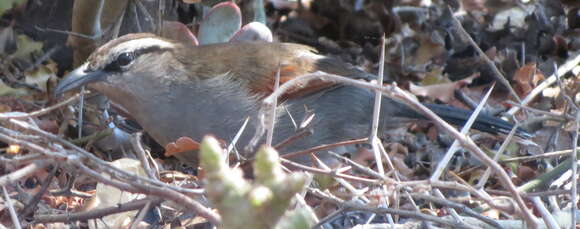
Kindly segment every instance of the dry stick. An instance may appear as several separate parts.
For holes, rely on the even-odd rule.
[[[276,97],[276,100],[271,105],[270,111],[268,115],[270,116],[267,120],[267,127],[266,125],[267,130],[266,145],[268,146],[272,146],[273,137],[275,121],[276,119],[277,102],[278,102]],[[274,87],[274,91],[278,89],[279,88],[280,80],[280,63],[279,65],[276,74],[275,82]]]
[[[500,156],[504,153],[516,132],[519,126],[517,123],[512,129],[500,147],[495,154],[493,158],[493,160],[497,162]],[[487,167],[484,173],[476,186],[476,188],[480,189],[484,187],[485,184],[489,178],[491,174],[491,169]]]
[[[118,169],[112,166],[104,166],[103,172],[111,173],[111,176],[117,176],[111,172],[114,171],[128,178],[127,181],[136,181],[134,182],[126,183],[115,181],[109,177],[105,177],[83,164],[80,159],[79,154],[86,157],[84,154],[88,153],[67,142],[67,146],[72,145],[79,155],[76,155],[61,156],[61,160],[65,160],[71,164],[100,182],[113,186],[120,189],[134,193],[139,193],[156,195],[172,201],[185,207],[190,210],[194,211],[215,225],[219,225],[221,221],[220,216],[196,201],[178,191],[173,189],[177,187],[170,186],[158,181],[134,175]],[[47,155],[56,155],[42,147],[28,142],[18,142],[22,145],[31,150],[43,153]],[[29,129],[43,134],[50,139],[59,141],[63,140],[41,130],[31,128]],[[0,138],[8,139],[10,141],[15,141],[15,139],[6,135],[0,134]],[[97,162],[106,164],[99,159],[93,156]],[[137,182],[139,180],[148,182],[149,184],[144,184]],[[23,124],[16,120],[12,120],[16,124]],[[162,185],[157,186],[152,184],[156,184],[161,183]],[[91,162],[95,162],[89,157]]]
[[[503,228],[501,225],[494,220],[488,217],[484,216],[468,207],[462,204],[457,203],[441,198],[434,197],[429,195],[419,194],[411,194],[413,197],[429,201],[438,204],[447,206],[449,208],[459,210],[467,215],[471,216],[480,220],[485,223],[497,228]]]
[[[501,163],[522,162],[527,162],[527,161],[543,159],[547,158],[563,156],[568,155],[573,152],[573,149],[569,149],[567,150],[557,151],[540,154],[537,155],[525,156],[513,158],[502,160],[499,162]],[[576,149],[580,149],[580,148],[576,148]]]
[[[576,105],[574,100],[567,94],[565,89],[561,81],[560,77],[556,77],[557,79],[558,85],[561,91],[561,95],[569,104],[574,110],[576,115],[574,129],[575,127],[572,146],[573,152],[571,152],[571,159],[572,163],[571,167],[572,177],[571,199],[572,204],[571,209],[572,216],[571,217],[571,225],[576,225],[576,221],[577,199],[577,153],[578,139],[580,124],[580,108]],[[556,70],[557,68],[555,65],[554,67]]]
[[[376,85],[332,74],[325,73],[321,71],[304,75],[291,80],[280,86],[281,87],[263,100],[264,106],[271,104],[273,99],[279,96],[297,85],[304,84],[312,80],[320,80],[341,83],[374,90],[381,90],[387,95],[392,98],[401,100],[407,105],[423,114],[427,118],[431,120],[457,139],[458,139],[462,146],[472,153],[485,164],[494,170],[503,186],[511,192],[523,214],[523,217],[531,228],[537,228],[537,223],[535,218],[525,204],[515,187],[510,178],[500,165],[487,156],[470,138],[461,134],[454,128],[426,107],[414,99],[400,88],[396,87],[377,87]]]
[[[85,221],[87,220],[101,218],[108,215],[141,209],[148,203],[150,203],[153,205],[159,204],[164,201],[159,198],[144,198],[146,199],[135,200],[128,202],[105,208],[100,208],[85,212],[71,213],[52,215],[39,215],[34,218],[34,223],[47,223],[64,222]]]
[[[377,169],[380,174],[384,174],[383,161],[382,163],[381,152],[385,152],[384,147],[381,143],[378,137],[378,131],[380,120],[380,115],[382,98],[382,94],[380,90],[376,90],[375,93],[373,113],[371,129],[371,134],[369,138],[372,146],[376,164],[377,165]],[[378,77],[377,82],[377,86],[382,87],[383,83],[384,73],[385,52],[386,44],[385,33],[381,38],[381,50],[380,55]],[[388,154],[384,153],[384,156],[391,171],[395,171],[394,174],[396,180],[400,180],[398,174]],[[394,222],[392,216],[388,213],[386,217],[391,225],[394,226]],[[380,199],[381,205],[386,206],[386,202],[384,199]],[[383,191],[387,191],[384,185],[382,187]],[[370,217],[374,219],[374,215]],[[394,198],[397,200],[399,198]]]
[[[551,191],[534,192],[526,193],[522,193],[523,197],[527,198],[536,197],[534,196],[543,197],[547,196],[558,195],[568,194],[571,192],[568,190],[549,190]],[[508,192],[500,190],[487,189],[486,192],[490,193],[494,195],[510,196],[511,194]]]
[[[530,228],[537,228],[538,226],[536,219],[526,205],[510,178],[500,165],[488,156],[480,148],[476,146],[472,139],[459,133],[457,130],[443,120],[430,110],[418,102],[414,100],[411,96],[406,94],[402,89],[396,87],[392,89],[392,95],[397,98],[401,99],[408,105],[420,112],[438,125],[442,127],[456,139],[458,139],[462,146],[469,150],[474,156],[480,160],[486,165],[492,168],[497,175],[502,185],[511,192],[522,213],[525,220]]]
[[[454,218],[457,223],[465,224],[465,223],[454,208],[448,208],[449,211],[451,216]],[[445,200],[445,196],[443,194],[440,190],[436,188],[436,189],[433,190],[433,192],[437,197],[443,199],[441,200]]]
[[[375,90],[374,106],[373,113],[370,139],[373,149],[376,165],[377,163],[377,169],[379,173],[384,174],[384,170],[381,157],[380,151],[378,150],[377,141],[379,141],[378,136],[378,132],[380,117],[381,104],[382,98],[382,94],[380,90]],[[383,34],[381,41],[380,63],[379,67],[377,83],[377,87],[382,87],[383,83],[384,66],[385,56],[385,35]],[[392,163],[388,157],[386,159],[391,170],[394,170]]]
[[[328,149],[335,148],[340,146],[356,144],[366,143],[368,142],[368,138],[362,138],[360,139],[348,140],[330,144],[325,144],[310,148],[305,150],[295,152],[287,153],[289,154],[280,155],[282,159],[283,158],[290,158],[301,155],[306,154],[322,151]]]
[[[551,213],[550,212],[545,206],[540,198],[541,197],[536,196],[530,198],[532,202],[536,208],[535,208],[540,214],[544,220],[544,222],[549,229],[558,229],[560,228],[558,224]]]
[[[237,148],[234,146],[236,145],[238,141],[241,136],[245,131],[250,118],[251,117],[247,117],[244,121],[242,125],[234,137],[231,141],[226,150],[226,152],[228,155]],[[239,161],[241,157],[240,156],[238,152],[238,150],[235,150],[236,155],[236,159]],[[226,157],[226,163],[229,163],[229,157]]]
[[[430,179],[433,180],[438,180],[450,161],[453,156],[459,148],[459,144],[458,140],[454,140],[453,144],[451,146],[446,153],[443,158],[438,164],[436,169],[432,175]],[[496,84],[493,84],[488,91],[480,103],[477,107],[461,130],[461,134],[467,136],[468,132],[473,124],[486,103],[494,88]],[[450,209],[450,212],[453,218],[454,218],[459,222],[463,223],[462,219],[460,218],[455,209]],[[432,191],[434,191],[436,195],[440,197],[440,198],[444,198],[444,196],[438,188]]]
[[[376,180],[349,175],[338,173],[336,173],[332,171],[306,166],[283,158],[280,158],[281,162],[309,172],[328,175],[344,179],[358,182],[366,184],[374,185],[379,184],[383,182],[382,180]]]
[[[144,219],[145,215],[147,214],[151,207],[152,206],[151,201],[149,201],[141,208],[138,215],[136,216],[131,224],[130,229],[134,229],[141,228],[141,226],[139,226],[140,222]]]
[[[148,153],[145,150],[141,143],[142,132],[138,132],[134,134],[133,134],[131,138],[131,143],[137,155],[137,156],[141,162],[141,165],[148,176],[152,179],[159,179],[158,173],[155,171],[153,171],[149,163],[148,156],[147,157]]]
[[[4,186],[9,184],[13,184],[13,183],[38,171],[45,168],[47,166],[53,162],[50,160],[37,160],[22,168],[8,174],[4,175],[0,177],[0,186]],[[1,135],[0,137],[5,136],[7,135],[0,134]]]
[[[12,203],[12,200],[9,195],[4,185],[2,185],[2,190],[5,202],[7,207],[9,211],[10,216],[13,223],[14,228],[16,229],[20,229],[22,228],[16,212]]]
[[[519,97],[508,81],[499,70],[497,67],[481,49],[473,39],[466,31],[461,24],[461,22],[457,19],[455,15],[452,16],[453,23],[460,33],[461,37],[465,40],[469,42],[476,50],[481,58],[488,64],[494,73],[494,77],[504,86],[509,89],[511,95],[515,98],[518,103],[522,103]],[[447,10],[451,12],[451,10],[448,6]]]
[[[87,158],[89,162],[93,163],[104,171],[114,174],[117,176],[123,177],[129,180],[136,180],[165,188],[171,189],[185,194],[192,195],[199,195],[203,193],[194,190],[173,186],[167,184],[157,180],[151,179],[147,177],[137,176],[115,167],[104,161],[94,155],[79,147],[59,137],[38,128],[32,126],[25,122],[20,121],[12,119],[11,118],[10,122],[24,129],[32,131],[39,135],[47,138],[52,141],[57,142],[63,145],[72,149],[80,156]],[[48,151],[39,151],[45,154],[49,155],[52,153]]]
[[[576,225],[577,220],[576,219],[577,201],[577,179],[578,181],[577,172],[577,153],[579,136],[580,120],[580,110],[575,105],[574,107],[576,110],[575,129],[573,139],[573,149],[571,153],[571,157],[573,162],[571,167],[572,171],[572,182],[571,195],[572,203],[571,212],[573,213],[571,217],[571,225]]]
[[[459,148],[459,143],[457,139],[456,139],[438,164],[430,179],[433,180],[438,180],[452,158],[453,156]],[[486,103],[494,88],[496,84],[493,84],[488,91],[480,103],[477,107],[461,130],[461,135],[467,135],[470,129],[473,124]]]
[[[462,225],[459,225],[453,222],[445,220],[439,217],[429,215],[414,211],[401,210],[389,208],[376,208],[345,201],[332,195],[328,193],[323,192],[317,189],[309,189],[312,194],[318,197],[322,198],[331,202],[343,208],[348,209],[365,211],[372,212],[379,214],[389,214],[398,215],[421,220],[433,222],[448,226],[452,228],[469,228]]]
[[[530,112],[543,115],[555,119],[559,121],[564,121],[567,119],[573,119],[573,117],[564,113],[560,114],[558,114],[548,111],[546,111],[538,109],[523,105],[521,105],[511,101],[506,101],[508,105],[516,106],[520,107],[520,108]]]
[[[359,190],[349,183],[344,179],[340,178],[335,178],[336,181],[341,185],[355,197],[352,199],[359,199],[359,198],[365,203],[369,203],[370,201],[367,197],[363,195],[366,191],[367,190]],[[318,159],[316,161],[319,166],[323,169],[328,171],[332,171],[330,167],[328,167],[325,163]]]
[[[21,155],[9,159],[4,157],[0,157],[0,163],[4,164],[5,165],[9,164],[15,167],[19,167],[24,164],[29,164],[36,160],[43,160],[45,159],[43,154],[37,153],[27,153],[29,154]]]
[[[117,188],[126,191],[134,193],[139,193],[155,195],[174,202],[194,211],[215,225],[219,225],[220,221],[221,221],[219,215],[208,209],[196,201],[186,196],[181,193],[165,187],[157,187],[154,185],[147,185],[136,182],[130,182],[132,181],[136,181],[138,176],[134,176],[127,181],[123,182],[116,181],[108,177],[103,176],[102,174],[91,169],[82,163],[78,155],[72,155],[60,154],[60,160],[65,161],[74,166],[81,171],[100,182]],[[46,148],[27,142],[22,141],[17,143],[33,151],[43,153],[50,156],[51,155],[57,156],[57,154],[51,152]],[[0,133],[0,139],[5,139],[11,141],[16,141],[18,140]]]
[[[514,202],[510,202],[510,204],[503,204],[499,203],[493,199],[492,198],[489,194],[484,191],[476,189],[470,185],[465,181],[458,176],[453,173],[450,173],[454,179],[458,181],[463,187],[467,188],[467,192],[469,192],[473,194],[487,203],[491,208],[498,209],[501,211],[513,214],[513,212],[519,210],[514,206],[511,204]],[[510,194],[506,196],[512,197],[514,195],[509,192],[505,192]]]
[[[279,151],[284,147],[298,139],[305,137],[312,134],[313,132],[311,128],[308,128],[300,130],[293,135],[282,141],[273,147],[274,148]]]
[[[550,76],[539,85],[532,90],[520,103],[523,107],[527,105],[540,94],[543,90],[551,85],[556,82],[557,78],[561,77],[573,69],[580,64],[580,52],[576,52],[571,55],[576,57],[568,61],[563,65],[560,66],[557,71]],[[506,114],[513,115],[521,108],[519,106],[515,106],[510,109]]]
[[[43,115],[49,113],[54,110],[73,102],[77,100],[81,97],[81,93],[78,93],[64,101],[58,103],[48,107],[32,112],[28,113],[12,112],[0,113],[0,120],[15,119],[24,119]]]
[[[57,164],[58,165],[54,166],[46,178],[44,178],[40,189],[28,202],[25,207],[21,210],[20,211],[20,215],[26,218],[29,214],[33,213],[36,208],[37,205],[45,194],[51,184],[56,173],[60,166]]]
[[[195,200],[181,193],[171,189],[161,188],[150,185],[146,185],[135,182],[129,183],[125,183],[113,181],[111,178],[102,176],[102,175],[92,170],[81,162],[78,158],[72,158],[68,160],[72,164],[88,175],[101,182],[115,187],[119,189],[135,193],[149,194],[161,197],[163,199],[172,201],[196,213],[210,222],[215,225],[221,225],[221,217],[216,213],[201,204]]]
[[[84,84],[80,89],[80,99],[79,103],[78,122],[78,127],[77,138],[82,138],[83,129],[84,125],[84,119],[83,121],[84,115],[85,106],[84,108],[85,100],[85,96],[86,90]]]
[[[333,152],[328,152],[329,154],[330,155],[334,157],[340,161],[353,167],[357,170],[362,172],[377,179],[382,179],[380,180],[386,179],[385,175],[383,174],[378,173],[375,171],[371,169],[366,166],[361,165],[350,159]]]

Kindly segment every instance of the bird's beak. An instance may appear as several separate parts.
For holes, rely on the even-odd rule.
[[[106,78],[106,73],[100,70],[96,70],[94,71],[88,70],[88,64],[87,62],[68,74],[64,79],[60,81],[55,90],[53,94],[57,97],[61,95],[65,92],[75,89],[93,82],[100,81]]]

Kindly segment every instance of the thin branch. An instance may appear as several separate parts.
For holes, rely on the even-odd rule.
[[[12,203],[12,200],[9,195],[4,185],[1,185],[2,189],[4,200],[9,211],[10,217],[13,223],[14,228],[16,229],[20,229],[22,228],[16,212]]]
[[[469,34],[463,27],[460,22],[455,15],[451,14],[451,18],[453,21],[455,26],[460,33],[462,38],[470,43],[478,53],[481,58],[488,64],[494,73],[493,75],[502,85],[508,89],[513,98],[515,98],[518,103],[521,103],[521,100],[506,78],[500,71],[494,63],[481,49]],[[448,6],[447,10],[451,12],[451,10]]]
[[[87,220],[101,218],[105,216],[124,212],[141,209],[148,203],[150,203],[153,205],[157,205],[163,202],[163,200],[159,198],[144,198],[146,199],[135,200],[110,207],[97,209],[85,212],[70,213],[53,215],[37,215],[34,220],[34,223],[43,223],[66,222],[85,221]]]

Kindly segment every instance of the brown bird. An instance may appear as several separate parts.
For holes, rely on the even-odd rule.
[[[346,65],[337,60],[316,54],[313,48],[299,44],[255,42],[229,43],[195,46],[164,39],[151,34],[130,34],[109,42],[93,53],[84,65],[80,66],[61,81],[55,90],[56,95],[81,86],[88,85],[125,109],[158,143],[165,145],[185,136],[198,141],[206,134],[212,134],[226,141],[231,141],[246,119],[256,120],[260,106],[260,99],[272,92],[277,70],[281,69],[281,83],[311,72],[322,71],[354,78],[371,79],[373,75]],[[315,115],[310,125],[314,132],[311,136],[298,139],[283,149],[282,153],[310,148],[318,145],[365,137],[370,133],[374,93],[369,90],[351,86],[317,82],[313,84],[301,85],[285,95],[285,101],[280,104],[274,132],[274,144],[295,135],[293,120],[301,120],[311,112]],[[403,120],[424,119],[422,115],[402,103],[384,96],[381,114],[381,129],[404,125]],[[470,111],[443,105],[425,104],[445,120],[453,124],[461,125],[470,117]],[[508,133],[513,126],[509,123],[497,118],[481,114],[473,126],[476,129],[492,133]],[[248,125],[237,144],[244,147],[255,132],[255,125]],[[181,161],[195,162],[196,154],[178,155]],[[519,129],[517,134],[523,137],[531,136],[525,130]]]

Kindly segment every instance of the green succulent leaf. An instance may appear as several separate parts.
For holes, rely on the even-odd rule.
[[[223,2],[216,5],[210,10],[208,14],[201,23],[198,34],[199,44],[201,45],[228,42],[241,27],[242,20],[241,17],[241,12],[239,8],[235,3],[229,2]]]

